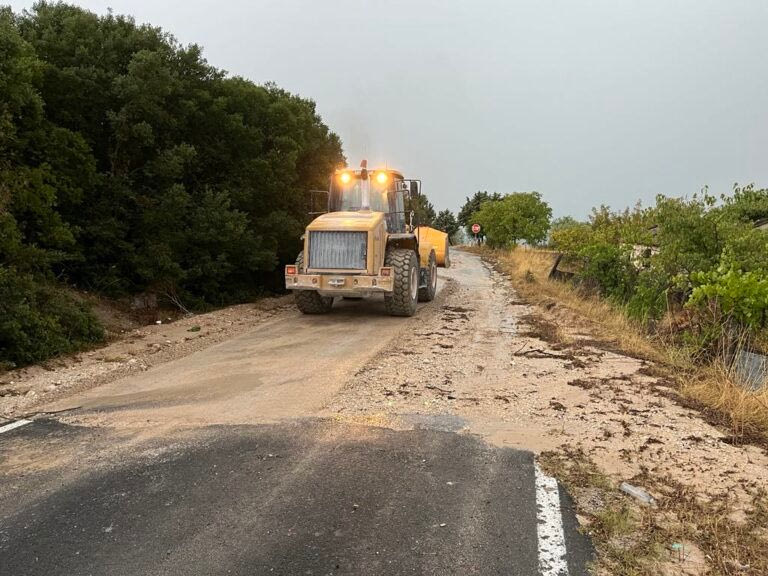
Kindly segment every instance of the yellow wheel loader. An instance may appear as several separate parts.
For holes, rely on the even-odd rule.
[[[420,194],[420,180],[406,180],[400,172],[390,169],[367,170],[367,161],[362,161],[360,170],[341,169],[332,174],[329,190],[320,193],[327,196],[327,210],[309,224],[303,237],[304,248],[294,264],[285,267],[286,288],[293,291],[297,307],[305,314],[329,313],[336,298],[358,298],[382,293],[387,313],[396,316],[412,316],[416,311],[418,301],[426,302],[434,299],[437,285],[437,260],[435,250],[424,234],[419,234],[413,223],[413,214],[409,209],[410,199]]]

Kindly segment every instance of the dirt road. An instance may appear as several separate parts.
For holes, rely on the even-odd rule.
[[[642,361],[599,348],[578,321],[536,314],[517,298],[504,279],[470,254],[458,253],[450,270],[442,270],[438,297],[410,319],[390,318],[378,300],[339,301],[328,316],[303,316],[282,302],[268,313],[255,316],[252,327],[142,369],[85,380],[24,405],[26,424],[0,433],[0,574],[539,574],[543,576],[585,573],[591,546],[580,533],[567,494],[535,466],[534,453],[577,446],[598,459],[607,472],[630,480],[643,467],[693,482],[702,462],[709,466],[714,489],[733,490],[740,480],[760,483],[768,469],[763,455],[719,443],[721,433],[649,386]],[[571,343],[567,348],[547,338],[553,321],[566,323]],[[135,365],[146,362],[137,352]]]

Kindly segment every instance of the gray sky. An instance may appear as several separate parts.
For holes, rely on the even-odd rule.
[[[539,190],[557,215],[585,216],[593,205],[605,203],[619,209],[640,199],[647,203],[658,193],[688,196],[707,184],[714,193],[727,192],[735,182],[768,186],[768,3],[764,0],[718,0],[488,1],[238,0],[213,2],[182,0],[93,0],[73,2],[102,14],[108,7],[168,30],[183,43],[200,43],[210,64],[261,83],[268,81],[315,100],[325,122],[341,136],[351,166],[366,156],[372,166],[387,163],[424,182],[424,191],[438,208],[457,209],[477,189],[503,192]],[[16,11],[33,3],[10,1]]]

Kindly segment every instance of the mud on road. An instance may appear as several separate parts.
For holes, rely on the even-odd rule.
[[[14,386],[37,392],[6,404],[8,417],[28,416],[34,423],[0,437],[0,507],[12,524],[0,525],[0,544],[18,542],[15,528],[29,520],[29,510],[63,502],[76,522],[89,506],[74,506],[72,496],[95,484],[120,497],[123,476],[137,477],[135,506],[153,508],[152,489],[182,507],[184,519],[205,499],[205,489],[220,490],[215,445],[227,452],[227,438],[239,438],[245,455],[260,455],[254,473],[278,485],[302,477],[300,490],[264,504],[276,530],[311,530],[281,523],[278,504],[295,507],[317,519],[336,516],[336,506],[353,506],[357,488],[368,490],[388,510],[401,510],[402,503],[369,486],[356,486],[355,477],[378,481],[400,494],[410,482],[424,483],[422,506],[441,498],[445,485],[417,466],[403,476],[378,454],[407,445],[420,455],[439,445],[445,483],[453,475],[471,477],[472,462],[505,462],[504,466],[473,489],[495,491],[492,478],[506,475],[532,494],[531,452],[584,453],[617,482],[659,476],[685,484],[704,497],[725,494],[745,502],[768,482],[768,456],[756,447],[728,445],[725,434],[677,403],[645,362],[596,343],[583,321],[557,306],[536,310],[518,299],[507,280],[474,255],[458,252],[450,269],[442,270],[439,295],[410,319],[388,317],[380,300],[339,301],[328,316],[301,316],[284,298],[269,305],[240,307],[168,326],[158,326],[58,368],[16,373]],[[355,548],[376,555],[376,538],[360,542],[339,527],[346,537],[316,545],[330,567],[337,554],[347,554],[334,573],[352,573],[363,565],[372,573],[387,573],[387,564],[359,564]],[[514,529],[522,534],[520,564],[506,573],[530,574],[536,546],[536,501],[518,502],[508,496],[493,503],[494,519],[523,506],[533,519]],[[321,453],[338,460],[331,446],[356,446],[347,484],[326,501],[316,498],[311,487],[334,478],[318,459]],[[475,492],[435,510],[488,534],[505,528],[477,524],[483,503]],[[468,573],[495,573],[518,557],[510,548],[491,562],[473,554],[490,549],[492,539],[477,540],[474,553],[462,558]],[[434,530],[441,522],[425,524],[406,515],[390,528],[409,536],[391,540],[390,558],[413,546],[420,530]],[[582,573],[589,549],[575,534],[575,517],[564,500],[572,574]],[[262,564],[290,574],[291,558],[277,557],[283,539],[270,536],[270,548],[250,551]],[[272,467],[268,447],[282,432],[293,439],[290,468]],[[230,511],[222,529],[244,530],[253,523],[238,517],[230,498],[245,497],[229,484],[229,496],[216,500]],[[149,542],[159,537],[151,525],[132,519],[133,545],[157,551]],[[424,563],[408,567],[442,573],[432,554],[448,551],[426,547]],[[448,466],[457,438],[472,438],[465,457]],[[189,540],[171,538],[162,544],[193,558]],[[103,541],[87,540],[88,549],[117,561],[119,549],[105,552]],[[703,573],[704,561],[694,554],[688,558],[684,573]],[[141,469],[159,458],[170,467],[144,475]],[[260,488],[243,486],[245,496],[257,506]],[[190,481],[198,497],[186,500],[183,492]],[[51,379],[66,382],[49,391],[41,384]],[[362,448],[355,442],[368,436],[377,440]],[[192,465],[202,453],[210,468]],[[177,481],[180,468],[196,477]],[[38,550],[33,540],[24,540],[28,553]],[[249,568],[217,549],[239,569]],[[38,524],[41,541],[52,536]],[[386,523],[387,514],[380,511],[374,521]],[[308,441],[319,433],[331,442]],[[201,524],[194,538],[211,531]],[[325,538],[327,527],[311,529]],[[227,473],[242,476],[235,465]],[[301,569],[312,569],[311,558]]]

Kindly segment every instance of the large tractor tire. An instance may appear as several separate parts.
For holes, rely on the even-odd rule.
[[[427,278],[427,285],[424,287],[420,287],[418,291],[418,300],[421,302],[431,302],[434,298],[436,294],[437,284],[437,258],[434,250],[432,250],[429,256],[427,268],[428,277]]]
[[[395,316],[411,316],[416,312],[418,299],[419,268],[417,255],[413,250],[405,249],[391,249],[386,252],[385,259],[385,267],[392,267],[393,285],[393,292],[385,294],[384,299],[386,309],[389,314]]]
[[[294,296],[295,302],[299,310],[305,314],[322,314],[327,313],[331,310],[334,298],[330,297],[323,297],[317,291],[311,290],[294,290]],[[303,251],[298,256],[296,262],[297,269],[300,273],[304,273],[303,256]]]

